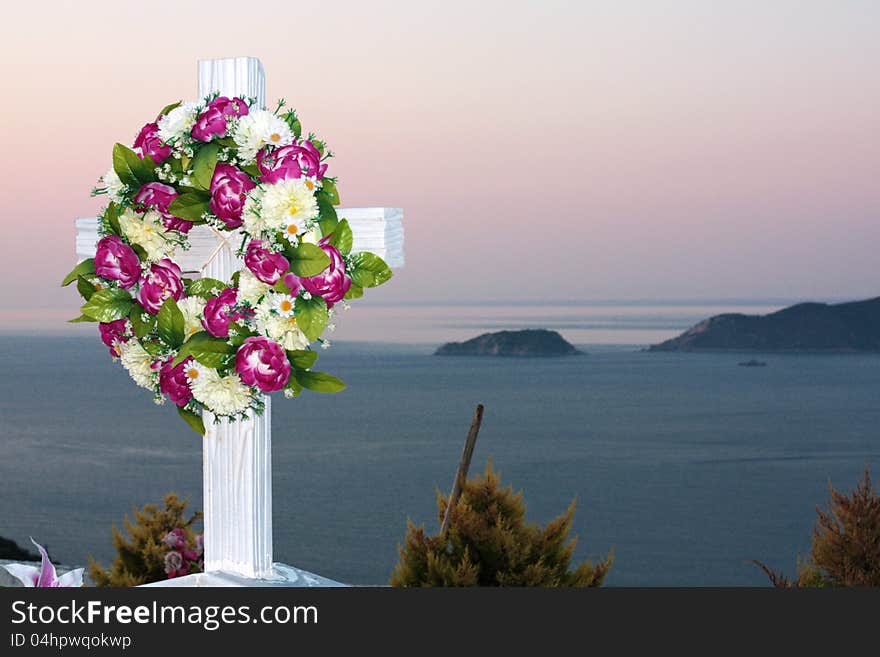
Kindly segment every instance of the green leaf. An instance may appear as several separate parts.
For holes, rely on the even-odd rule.
[[[340,204],[340,197],[335,182],[325,178],[322,182],[322,186],[321,190],[326,194],[330,203],[335,206]]]
[[[166,115],[176,108],[182,104],[182,101],[178,101],[165,106],[156,117],[156,122],[158,122],[161,117]]]
[[[236,322],[231,322],[229,325],[230,336],[229,341],[232,346],[236,349],[242,345],[246,339],[257,335],[257,333]]]
[[[83,276],[79,275],[77,281],[77,289],[86,301],[88,301],[96,290],[96,286],[89,281]]]
[[[230,286],[217,279],[207,278],[194,279],[186,288],[187,296],[195,296],[207,299],[217,295]]]
[[[113,168],[123,183],[129,186],[132,192],[136,192],[144,184],[156,181],[155,164],[152,158],[147,154],[142,161],[135,152],[122,144],[116,143],[113,149]]]
[[[204,190],[209,190],[217,162],[217,156],[220,146],[216,143],[208,143],[201,146],[194,156],[192,163],[193,174],[192,179],[197,187]]]
[[[294,375],[298,383],[310,390],[322,393],[335,393],[344,390],[346,386],[344,382],[336,377],[326,373],[301,370],[295,370]]]
[[[145,312],[141,306],[133,304],[129,317],[133,332],[139,340],[143,338],[155,329],[157,320],[156,316]],[[142,320],[145,314],[149,319],[146,321]]]
[[[284,276],[278,280],[276,284],[272,287],[273,291],[277,292],[281,294],[290,295],[291,291],[289,287],[284,281]]]
[[[226,362],[228,358],[236,350],[224,339],[214,337],[205,331],[201,331],[190,337],[182,346],[177,356],[172,363],[175,366],[184,361],[187,357],[191,356],[200,363],[208,367],[217,368],[222,367]]]
[[[149,341],[145,341],[141,343],[143,347],[149,354],[156,356],[161,352],[163,348],[161,344],[157,342]]]
[[[174,199],[169,206],[169,212],[173,215],[181,219],[197,223],[204,223],[203,214],[210,211],[209,205],[210,195],[203,192],[189,192],[181,194]]]
[[[187,424],[191,428],[200,435],[204,436],[205,432],[205,426],[202,417],[197,413],[190,411],[183,407],[177,406],[177,410],[179,415]]]
[[[132,243],[130,246],[132,249],[138,256],[141,261],[147,260],[147,255],[145,249],[141,245]]]
[[[294,398],[298,397],[301,393],[303,389],[302,385],[297,381],[295,375],[295,370],[289,378],[288,383],[286,387],[291,390],[292,390]]]
[[[95,274],[94,259],[90,258],[78,263],[65,277],[62,282],[62,288],[77,280],[80,275]]]
[[[329,196],[323,191],[318,191],[315,196],[319,210],[319,217],[318,222],[322,230],[322,234],[326,236],[333,232],[338,222],[337,213],[330,200]]]
[[[119,214],[116,204],[111,202],[106,209],[103,216],[103,223],[105,231],[114,235],[121,236],[122,233],[119,221]]]
[[[346,255],[350,253],[353,242],[353,235],[350,227],[346,219],[342,219],[338,224],[330,236],[329,243],[337,248],[341,254]]]
[[[375,287],[384,283],[390,279],[393,275],[392,271],[384,261],[380,257],[368,252],[359,252],[351,257],[350,261],[351,267],[349,273],[354,284],[361,287]]]
[[[326,269],[330,263],[330,258],[323,250],[314,244],[306,243],[303,243],[286,251],[291,255],[291,270],[298,276],[305,277],[316,276]]]
[[[87,302],[81,308],[82,314],[101,322],[111,322],[128,316],[133,302],[129,293],[123,289],[115,288],[105,288],[95,292]]]
[[[318,139],[310,139],[312,144],[318,151],[321,156],[323,156],[325,151],[325,146],[324,142]]]
[[[68,323],[74,323],[93,322],[98,321],[90,317],[84,315],[80,315],[80,316],[70,320],[67,320]]]
[[[314,365],[318,357],[317,352],[309,350],[287,350],[287,356],[292,366],[297,369],[308,369]]]
[[[297,325],[310,341],[314,341],[321,335],[329,318],[329,314],[326,303],[321,297],[313,296],[308,300],[302,297],[297,298],[295,304],[295,314]]]
[[[257,165],[253,163],[251,164],[238,167],[253,178],[258,178],[262,175]]]
[[[362,297],[364,293],[362,287],[352,283],[347,293],[345,294],[344,299],[347,300],[357,299]]]
[[[168,346],[172,348],[176,348],[183,344],[185,335],[184,330],[185,326],[185,322],[183,314],[173,297],[169,297],[163,303],[159,311],[157,318],[157,332],[160,339]]]

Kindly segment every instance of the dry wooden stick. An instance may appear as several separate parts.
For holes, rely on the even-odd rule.
[[[440,530],[440,536],[444,535],[448,530],[451,518],[451,510],[457,503],[460,497],[463,486],[466,480],[476,441],[481,425],[484,408],[483,404],[478,404],[467,436],[455,479],[447,504]]]

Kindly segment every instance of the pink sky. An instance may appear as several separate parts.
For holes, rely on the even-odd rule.
[[[196,59],[240,55],[260,56],[268,73],[268,99],[284,96],[297,108],[306,128],[324,136],[336,154],[330,172],[339,176],[344,205],[398,205],[406,210],[407,266],[391,284],[370,296],[374,303],[484,299],[527,299],[861,297],[877,295],[877,245],[880,241],[880,133],[876,124],[880,113],[880,4],[871,2],[471,2],[413,3],[171,2],[16,3],[0,26],[4,92],[0,167],[3,238],[0,324],[29,310],[76,312],[77,295],[56,285],[73,263],[73,218],[93,215],[101,205],[87,193],[108,165],[114,141],[131,141],[140,126],[169,101],[196,96]]]

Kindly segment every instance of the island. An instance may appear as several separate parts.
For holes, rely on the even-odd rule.
[[[702,321],[675,338],[650,346],[648,351],[663,352],[735,351],[776,352],[880,352],[880,297],[866,300],[834,304],[810,302],[797,304],[767,315],[721,314]]]
[[[583,354],[555,331],[543,329],[508,330],[486,333],[464,342],[451,342],[445,344],[436,350],[435,355],[446,356],[490,356],[513,357],[555,357]]]

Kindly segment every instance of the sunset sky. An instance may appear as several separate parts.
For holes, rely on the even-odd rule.
[[[196,61],[201,58],[248,55],[260,57],[267,71],[268,100],[283,96],[297,109],[306,129],[323,136],[336,154],[329,173],[339,176],[344,206],[393,205],[405,208],[407,265],[390,284],[369,297],[376,303],[500,300],[852,298],[880,295],[877,248],[880,243],[880,75],[880,3],[869,1],[793,1],[415,2],[126,2],[19,2],[5,8],[0,31],[4,99],[0,127],[0,216],[2,220],[0,327],[21,326],[22,317],[75,316],[78,296],[57,284],[73,263],[73,218],[94,215],[102,205],[88,191],[108,165],[114,141],[131,142],[140,127],[168,102],[196,96]]]

